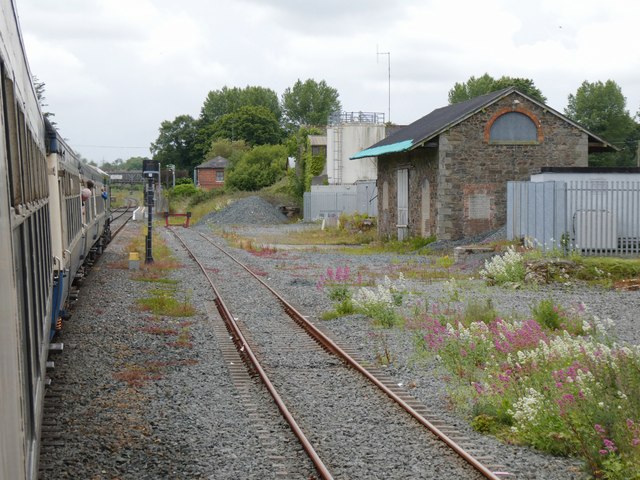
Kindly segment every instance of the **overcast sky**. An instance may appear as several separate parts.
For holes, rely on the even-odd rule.
[[[157,139],[160,123],[186,113],[197,118],[208,91],[229,87],[261,86],[274,90],[279,96],[298,79],[324,80],[338,90],[344,111],[389,112],[389,84],[391,89],[390,118],[394,123],[407,124],[446,104],[448,92],[456,83],[487,73],[498,79],[502,75],[531,78],[553,108],[563,113],[569,94],[574,93],[583,81],[614,80],[621,88],[632,116],[640,109],[640,52],[637,35],[640,18],[640,2],[633,0],[480,0],[326,0],[322,1],[282,0],[15,0],[32,73],[45,83],[47,110],[54,113],[58,128],[70,145],[87,159],[99,162],[149,155],[149,144]],[[387,79],[390,58],[391,82]]]

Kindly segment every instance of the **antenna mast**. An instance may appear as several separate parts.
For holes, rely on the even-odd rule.
[[[388,117],[387,122],[390,123],[391,121],[390,107],[391,103],[391,78],[390,57],[391,53],[389,52],[380,52],[378,49],[378,45],[376,46],[377,54],[377,62],[378,60],[380,55],[387,55],[388,61]]]

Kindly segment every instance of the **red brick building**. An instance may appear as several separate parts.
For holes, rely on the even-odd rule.
[[[224,187],[225,175],[225,170],[228,164],[228,159],[218,156],[207,161],[195,168],[195,178],[196,186],[204,190],[210,190],[216,188]]]
[[[599,151],[615,151],[614,147],[558,112],[510,87],[436,110],[350,158],[377,157],[378,229],[380,236],[403,239],[410,236],[435,236],[441,240],[458,239],[499,228],[506,223],[506,182],[523,181],[540,172],[542,167],[568,167],[587,166],[589,153]]]

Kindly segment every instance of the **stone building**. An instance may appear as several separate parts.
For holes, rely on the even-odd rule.
[[[587,166],[589,152],[612,151],[616,148],[546,105],[527,96],[510,87],[436,110],[351,157],[355,159],[377,156],[378,230],[381,237],[404,239],[409,236],[435,236],[441,240],[453,240],[500,228],[506,222],[506,181],[527,179],[545,166],[564,167]]]
[[[228,159],[218,156],[208,160],[195,168],[194,177],[195,175],[195,183],[200,189],[209,190],[216,188],[220,188],[224,186],[225,176],[225,170],[228,164]]]

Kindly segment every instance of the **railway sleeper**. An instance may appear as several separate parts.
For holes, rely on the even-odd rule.
[[[62,352],[64,348],[64,344],[62,343],[50,343],[49,346],[49,353],[60,353]]]

